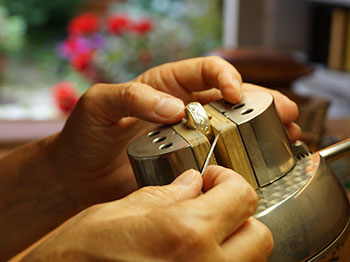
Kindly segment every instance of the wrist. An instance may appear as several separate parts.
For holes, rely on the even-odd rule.
[[[0,224],[8,226],[0,228],[0,234],[6,241],[0,244],[0,260],[5,260],[14,255],[31,244],[45,234],[78,212],[82,209],[81,203],[72,189],[60,179],[60,176],[55,167],[55,146],[56,136],[52,136],[42,140],[28,144],[19,148],[0,160],[0,185],[1,183],[0,194],[2,197],[0,200]]]
[[[96,228],[96,221],[85,221],[86,217],[90,215],[91,211],[89,208],[81,212],[70,219],[42,239],[20,257],[20,262],[29,262],[52,261],[50,262],[61,261],[63,257],[65,262],[74,262],[78,261],[80,262],[99,261],[95,257],[91,257],[91,252],[96,253],[94,250],[95,245],[87,247],[91,239],[90,235],[93,228]]]
[[[73,182],[73,174],[66,169],[64,158],[59,157],[64,153],[60,152],[58,139],[59,140],[60,133],[58,133],[42,140],[38,142],[37,146],[40,151],[39,155],[40,163],[38,163],[38,168],[40,173],[46,174],[46,181],[49,192],[53,195],[58,197],[62,202],[62,204],[67,205],[67,209],[69,209],[73,215],[88,207],[88,205],[82,200],[81,195],[79,191],[75,186]],[[53,190],[57,193],[53,194],[52,190]]]

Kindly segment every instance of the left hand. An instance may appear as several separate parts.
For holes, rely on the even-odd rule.
[[[223,97],[230,102],[237,103],[241,97],[242,80],[239,74],[232,65],[218,57],[208,57],[192,59],[163,65],[149,70],[130,82],[118,84],[98,84],[89,89],[82,97],[71,114],[62,132],[53,138],[54,148],[52,153],[55,160],[55,170],[62,181],[75,192],[78,192],[80,198],[86,207],[93,204],[120,198],[131,192],[137,188],[133,173],[126,154],[126,148],[130,140],[142,130],[150,129],[150,122],[169,124],[180,121],[184,114],[184,104],[193,101],[207,103]],[[289,126],[295,120],[298,111],[295,103],[276,91],[270,91],[274,97],[277,110],[283,122]],[[294,140],[299,130],[295,126],[288,130]],[[261,88],[252,86],[243,86],[243,88]]]
[[[178,177],[170,185],[150,187],[144,187],[119,200],[92,206],[75,216],[55,232],[24,258],[22,262],[55,261],[75,262],[80,261],[90,262],[99,261],[212,261],[233,262],[266,261],[271,253],[274,245],[272,234],[266,226],[252,217],[257,207],[258,199],[256,192],[241,176],[232,170],[217,166],[209,166],[203,177],[198,171],[188,170]],[[204,193],[200,194],[202,188]]]

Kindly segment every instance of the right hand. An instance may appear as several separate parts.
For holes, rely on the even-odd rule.
[[[266,261],[273,248],[273,241],[271,233],[267,227],[253,217],[257,206],[257,195],[251,186],[239,175],[232,170],[217,166],[209,166],[202,178],[198,171],[191,170],[187,171],[180,176],[170,185],[157,187],[145,187],[120,200],[90,207],[76,216],[25,257],[24,261],[164,261]],[[205,194],[200,195],[202,187]]]

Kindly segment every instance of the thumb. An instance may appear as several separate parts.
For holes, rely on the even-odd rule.
[[[175,97],[160,91],[156,90],[149,85],[135,82],[126,82],[128,83],[114,84],[98,84],[89,89],[84,95],[78,105],[95,119],[100,120],[106,120],[110,123],[114,123],[120,120],[121,118],[130,116],[139,118],[153,122],[164,123],[173,123],[181,120],[184,115],[184,105],[183,101]]]
[[[200,194],[202,186],[202,178],[199,172],[192,169],[183,173],[178,177],[170,184],[165,186],[154,186],[144,187],[128,196],[127,199],[129,205],[135,205],[141,207],[144,209],[151,209],[168,206],[175,203],[185,200],[189,199],[194,198]]]

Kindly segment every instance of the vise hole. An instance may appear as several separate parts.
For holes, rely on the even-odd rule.
[[[158,137],[153,140],[153,143],[158,143],[163,141],[168,137],[164,136],[162,137]]]
[[[250,108],[249,109],[243,110],[241,113],[241,115],[245,115],[250,113],[254,111],[254,109]]]
[[[243,107],[246,105],[243,103],[241,104],[239,104],[233,107],[233,109],[238,109]]]
[[[147,134],[148,137],[152,137],[157,135],[161,132],[158,130],[154,131],[152,131]]]
[[[161,150],[167,149],[168,148],[172,146],[174,144],[172,143],[166,143],[168,144],[163,144],[158,148]]]

